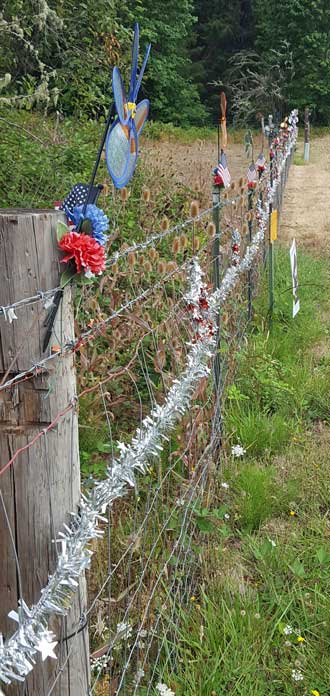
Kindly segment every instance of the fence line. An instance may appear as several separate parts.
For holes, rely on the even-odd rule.
[[[238,263],[229,257],[229,266],[224,268],[220,287],[211,293],[204,282],[204,275],[199,260],[208,249],[208,244],[153,285],[122,305],[110,315],[80,336],[74,345],[61,347],[61,352],[48,357],[33,368],[33,372],[26,370],[0,386],[0,390],[9,388],[48,366],[49,361],[75,352],[84,345],[102,336],[103,328],[162,288],[166,293],[165,284],[184,270],[188,271],[190,288],[175,306],[186,302],[187,311],[182,320],[173,312],[179,334],[183,326],[187,327],[190,340],[185,348],[185,366],[179,377],[173,380],[162,405],[157,405],[142,343],[151,334],[154,340],[159,324],[141,337],[132,358],[127,364],[90,387],[83,389],[78,398],[99,391],[102,399],[112,448],[112,433],[102,386],[124,374],[129,374],[134,363],[139,362],[154,405],[149,416],[143,419],[129,445],[123,442],[117,443],[118,456],[112,456],[105,481],[93,482],[93,488],[82,495],[78,513],[72,513],[71,524],[59,535],[57,567],[35,606],[29,610],[22,599],[17,613],[18,629],[4,644],[0,641],[0,679],[5,683],[23,679],[33,669],[34,657],[39,648],[41,637],[51,642],[52,635],[47,627],[51,614],[65,615],[69,607],[69,600],[76,588],[79,577],[89,565],[91,552],[88,548],[90,541],[102,537],[107,520],[103,517],[106,507],[110,506],[110,515],[115,502],[121,498],[129,487],[138,490],[135,472],[148,476],[150,461],[161,462],[162,453],[174,428],[191,407],[194,392],[209,375],[217,344],[217,315],[247,271],[252,285],[252,270],[263,249],[269,217],[269,208],[276,197],[279,207],[297,134],[294,114],[292,137],[287,141],[272,144],[278,154],[275,161],[274,181],[267,185],[266,197],[258,197],[255,221],[256,229],[242,259]],[[128,646],[127,629],[117,628],[105,654],[106,670],[113,672],[112,663],[116,661],[116,645],[124,643],[123,664],[116,688],[117,693],[129,683],[129,692],[136,693],[143,678],[148,656],[153,649],[159,624],[167,618],[165,609],[158,612],[151,630],[155,596],[162,579],[170,577],[171,561],[175,558],[177,567],[163,597],[166,607],[171,594],[187,601],[189,585],[185,578],[186,566],[192,562],[190,553],[196,530],[194,501],[205,495],[213,447],[220,440],[220,424],[212,432],[211,440],[200,454],[196,449],[196,467],[180,497],[180,503],[174,505],[163,521],[157,537],[152,541],[148,564],[144,563],[134,593],[127,589],[127,606],[121,622],[127,624],[139,601],[142,618],[136,619],[138,627],[133,643]],[[143,549],[147,546],[151,513],[158,499],[165,495],[165,486],[176,488],[174,481],[181,481],[175,467],[188,456],[195,429],[200,424],[198,411],[190,424],[192,436],[187,447],[166,471],[153,495],[151,507],[138,528],[138,506],[134,513],[134,536],[139,528],[143,538]],[[170,523],[182,506],[183,510],[178,536],[157,574],[147,600],[141,599],[141,592],[152,569],[154,554]],[[74,401],[26,446],[17,450],[0,472],[4,473],[23,451],[33,446],[38,439],[48,434],[59,420],[75,407],[76,399],[73,394]],[[134,577],[133,562],[135,537],[117,563],[128,561],[128,589],[131,572]],[[54,690],[83,624],[82,618],[71,638],[71,646],[48,693]],[[95,597],[87,614],[91,614],[115,573],[110,569]],[[148,684],[149,694],[165,641],[163,634]],[[123,257],[155,243],[155,238],[124,250]],[[104,666],[99,665],[90,693],[94,693],[104,671]],[[210,394],[199,406],[200,411],[212,406],[213,398]],[[146,629],[149,645],[141,647],[141,633]],[[221,258],[230,246],[228,242],[218,251]],[[196,225],[196,219],[188,219],[186,226]],[[203,216],[213,212],[211,208],[203,212]],[[175,601],[170,612],[173,621]],[[227,207],[233,203],[229,201],[219,207]],[[221,397],[224,379],[219,387]],[[187,543],[187,530],[192,530]]]

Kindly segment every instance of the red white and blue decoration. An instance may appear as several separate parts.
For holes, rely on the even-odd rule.
[[[266,159],[263,153],[264,152],[261,152],[258,157],[255,163],[257,170],[259,173],[263,173],[265,171],[266,167]]]
[[[214,185],[224,188],[229,188],[231,181],[231,176],[228,167],[227,160],[225,152],[222,149],[221,152],[219,162],[217,166],[214,170]]]
[[[257,179],[257,172],[256,167],[254,162],[252,161],[249,166],[247,172],[247,180],[248,188],[250,189],[254,189],[256,185]]]

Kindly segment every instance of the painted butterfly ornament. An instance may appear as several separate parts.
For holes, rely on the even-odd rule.
[[[138,154],[138,141],[149,112],[150,101],[146,99],[137,104],[138,95],[149,56],[151,45],[147,46],[146,53],[141,67],[138,73],[139,39],[139,27],[136,23],[134,31],[134,37],[132,49],[132,62],[129,91],[127,97],[119,68],[115,66],[113,70],[112,83],[117,116],[107,136],[105,147],[106,161],[109,172],[115,186],[120,189],[127,185],[133,174],[136,166]]]

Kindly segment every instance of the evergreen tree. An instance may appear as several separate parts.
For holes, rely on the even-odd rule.
[[[192,49],[192,57],[194,62],[193,75],[198,85],[203,103],[207,105],[211,113],[211,118],[216,121],[219,117],[219,87],[215,87],[211,82],[218,81],[227,92],[228,88],[228,77],[229,61],[236,51],[252,47],[254,34],[254,26],[251,0],[234,0],[230,3],[225,0],[195,0],[195,9],[198,19],[194,35],[194,45]]]
[[[329,0],[266,0],[254,0],[257,30],[256,37],[256,46],[260,53],[266,52],[270,49],[276,49],[280,42],[286,41],[292,54],[295,75],[292,80],[284,86],[287,100],[290,104],[301,108],[308,105],[313,109],[317,118],[327,122],[330,116],[330,7]]]
[[[140,22],[141,32],[141,44],[150,42],[152,46],[151,55],[143,85],[142,92],[151,99],[151,117],[176,124],[195,123],[202,123],[205,119],[206,113],[200,102],[198,91],[192,79],[192,66],[188,48],[192,35],[192,31],[196,18],[193,13],[193,0],[167,0],[166,4],[161,0],[127,0],[127,4],[123,6],[119,14],[121,22],[132,27],[135,21]]]

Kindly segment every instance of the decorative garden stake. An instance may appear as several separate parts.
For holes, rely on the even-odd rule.
[[[147,46],[145,57],[138,76],[139,32],[139,25],[135,24],[134,37],[132,52],[132,63],[129,92],[127,99],[119,67],[114,66],[112,83],[117,116],[107,136],[105,145],[106,159],[108,170],[116,188],[123,188],[130,180],[134,172],[138,155],[138,138],[143,128],[149,112],[149,100],[145,99],[138,104],[136,102],[151,49],[151,45]]]
[[[137,105],[136,101],[150,53],[151,45],[147,46],[145,57],[138,76],[139,32],[139,25],[135,24],[132,50],[132,61],[129,94],[127,100],[120,72],[118,67],[114,66],[112,83],[115,103],[111,105],[89,184],[75,184],[61,206],[75,226],[74,232],[63,225],[57,232],[60,249],[68,253],[61,261],[68,264],[66,271],[62,274],[60,286],[64,287],[78,272],[82,279],[89,281],[105,269],[105,253],[103,247],[105,242],[104,227],[101,236],[96,230],[95,224],[99,227],[103,211],[96,212],[95,203],[102,187],[94,186],[96,176],[104,146],[108,170],[115,186],[120,189],[127,185],[134,173],[138,156],[138,139],[149,112],[149,100],[144,100]],[[47,329],[43,344],[43,351],[47,349],[58,309],[62,296],[62,291],[58,291],[54,299],[54,305],[44,324]],[[115,109],[118,116],[112,125]]]
[[[253,207],[253,196],[257,183],[257,170],[254,161],[254,144],[251,131],[249,130],[245,135],[244,139],[245,151],[248,158],[252,158],[248,167],[247,174],[248,200],[248,210],[251,211]],[[252,284],[252,268],[248,274],[248,320],[252,319],[252,297],[253,293]],[[249,237],[248,237],[250,243],[252,239],[252,226],[253,228],[252,218],[250,218],[248,222]]]

